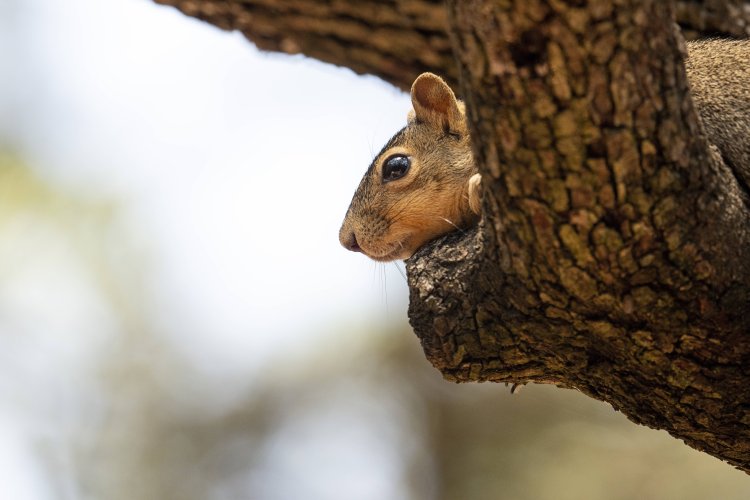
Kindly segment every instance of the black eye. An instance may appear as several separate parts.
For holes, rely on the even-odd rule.
[[[383,174],[383,181],[386,182],[398,179],[404,176],[407,172],[410,166],[410,161],[408,157],[403,155],[393,155],[384,162],[382,176]]]

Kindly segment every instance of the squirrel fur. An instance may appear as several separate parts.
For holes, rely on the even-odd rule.
[[[479,177],[473,158],[464,107],[447,84],[439,77],[431,73],[423,73],[414,81],[411,91],[413,110],[407,117],[407,125],[392,137],[373,161],[362,179],[349,207],[339,234],[342,245],[351,250],[362,252],[374,260],[385,261],[408,258],[427,241],[458,228],[468,227],[479,219]]]
[[[339,234],[340,243],[347,249],[360,252],[377,261],[388,261],[407,258],[428,241],[454,230],[470,227],[478,221],[481,207],[481,177],[474,163],[464,105],[441,78],[431,73],[423,73],[414,82],[411,89],[412,110],[408,114],[407,125],[393,136],[375,158],[363,177],[348,209]],[[747,193],[750,185],[750,41],[705,40],[687,43],[688,54],[686,68],[694,103],[710,142],[716,147]]]
[[[686,62],[686,69],[694,104],[699,115],[710,143],[717,147],[725,163],[733,172],[746,194],[750,194],[750,40],[726,40],[712,39],[687,42],[688,56]]]

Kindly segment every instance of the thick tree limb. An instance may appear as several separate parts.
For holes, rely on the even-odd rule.
[[[669,431],[689,444],[750,471],[750,392],[747,388],[750,335],[746,314],[750,300],[750,220],[738,185],[705,140],[692,106],[668,2],[634,1],[618,8],[605,1],[586,11],[557,2],[512,3],[507,9],[485,1],[452,2],[457,47],[476,144],[475,156],[487,175],[486,224],[482,231],[424,249],[408,262],[411,293],[410,318],[430,360],[449,378],[459,381],[547,382],[573,387],[612,404],[637,422]]]
[[[292,54],[301,53],[319,60],[350,68],[358,73],[376,75],[402,89],[407,90],[417,75],[425,71],[439,72],[454,88],[458,87],[458,72],[448,36],[447,12],[442,1],[432,0],[154,0],[158,3],[176,7],[186,14],[209,22],[223,29],[240,31],[261,49]],[[750,36],[750,0],[682,0],[677,3],[678,21],[694,35],[703,34],[741,37]]]
[[[457,381],[545,382],[571,387],[610,403],[636,422],[658,428],[750,472],[750,214],[741,188],[703,132],[689,96],[679,36],[672,27],[675,10],[682,25],[701,33],[747,36],[750,18],[747,1],[592,0],[588,1],[534,0],[522,2],[466,0],[443,3],[417,0],[368,1],[258,0],[157,0],[226,29],[238,29],[261,48],[307,55],[379,76],[405,89],[423,69],[441,73],[454,84],[460,79],[469,112],[477,162],[485,180],[484,223],[478,230],[449,236],[424,247],[407,264],[411,294],[410,319],[428,358],[447,378]]]
[[[392,0],[388,1],[368,0],[248,0],[155,0],[159,3],[175,6],[186,14],[205,20],[224,29],[240,31],[261,49],[295,54],[300,53],[327,62],[348,67],[358,73],[368,73],[376,75],[403,89],[408,89],[414,79],[422,72],[437,69],[452,83],[457,83],[458,74],[447,33],[447,13],[442,2],[425,0]]]

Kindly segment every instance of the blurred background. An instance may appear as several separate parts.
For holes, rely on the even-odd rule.
[[[427,364],[406,320],[407,289],[402,265],[379,265],[339,247],[336,234],[353,191],[375,152],[405,121],[409,98],[380,81],[300,57],[262,54],[242,38],[143,0],[0,0],[0,500],[119,499],[387,500],[426,499],[742,499],[750,497],[748,476],[659,432],[636,426],[605,404],[553,387],[530,386],[513,395],[502,385],[452,385]]]

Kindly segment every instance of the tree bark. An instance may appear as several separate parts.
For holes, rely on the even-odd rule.
[[[447,236],[426,246],[407,262],[410,291],[410,320],[429,360],[451,381],[546,382],[576,389],[609,403],[635,421],[667,432],[750,473],[750,224],[747,196],[713,145],[708,142],[690,99],[684,65],[684,46],[673,20],[698,33],[748,35],[750,10],[744,1],[582,0],[531,0],[524,2],[477,0],[438,2],[398,0],[383,2],[287,0],[265,1],[158,0],[227,29],[239,29],[261,48],[308,55],[377,75],[404,89],[424,69],[440,73],[455,84],[459,79],[469,115],[476,157],[485,189],[482,224],[476,230]]]
[[[295,54],[301,53],[320,60],[349,68],[360,74],[373,74],[406,91],[416,77],[424,71],[437,72],[457,89],[459,74],[449,36],[448,13],[442,0],[155,0],[156,3],[174,6],[186,14],[206,21],[226,30],[239,30],[260,49]],[[750,36],[750,0],[678,0],[677,5],[677,19],[691,38],[700,35],[744,37]]]

